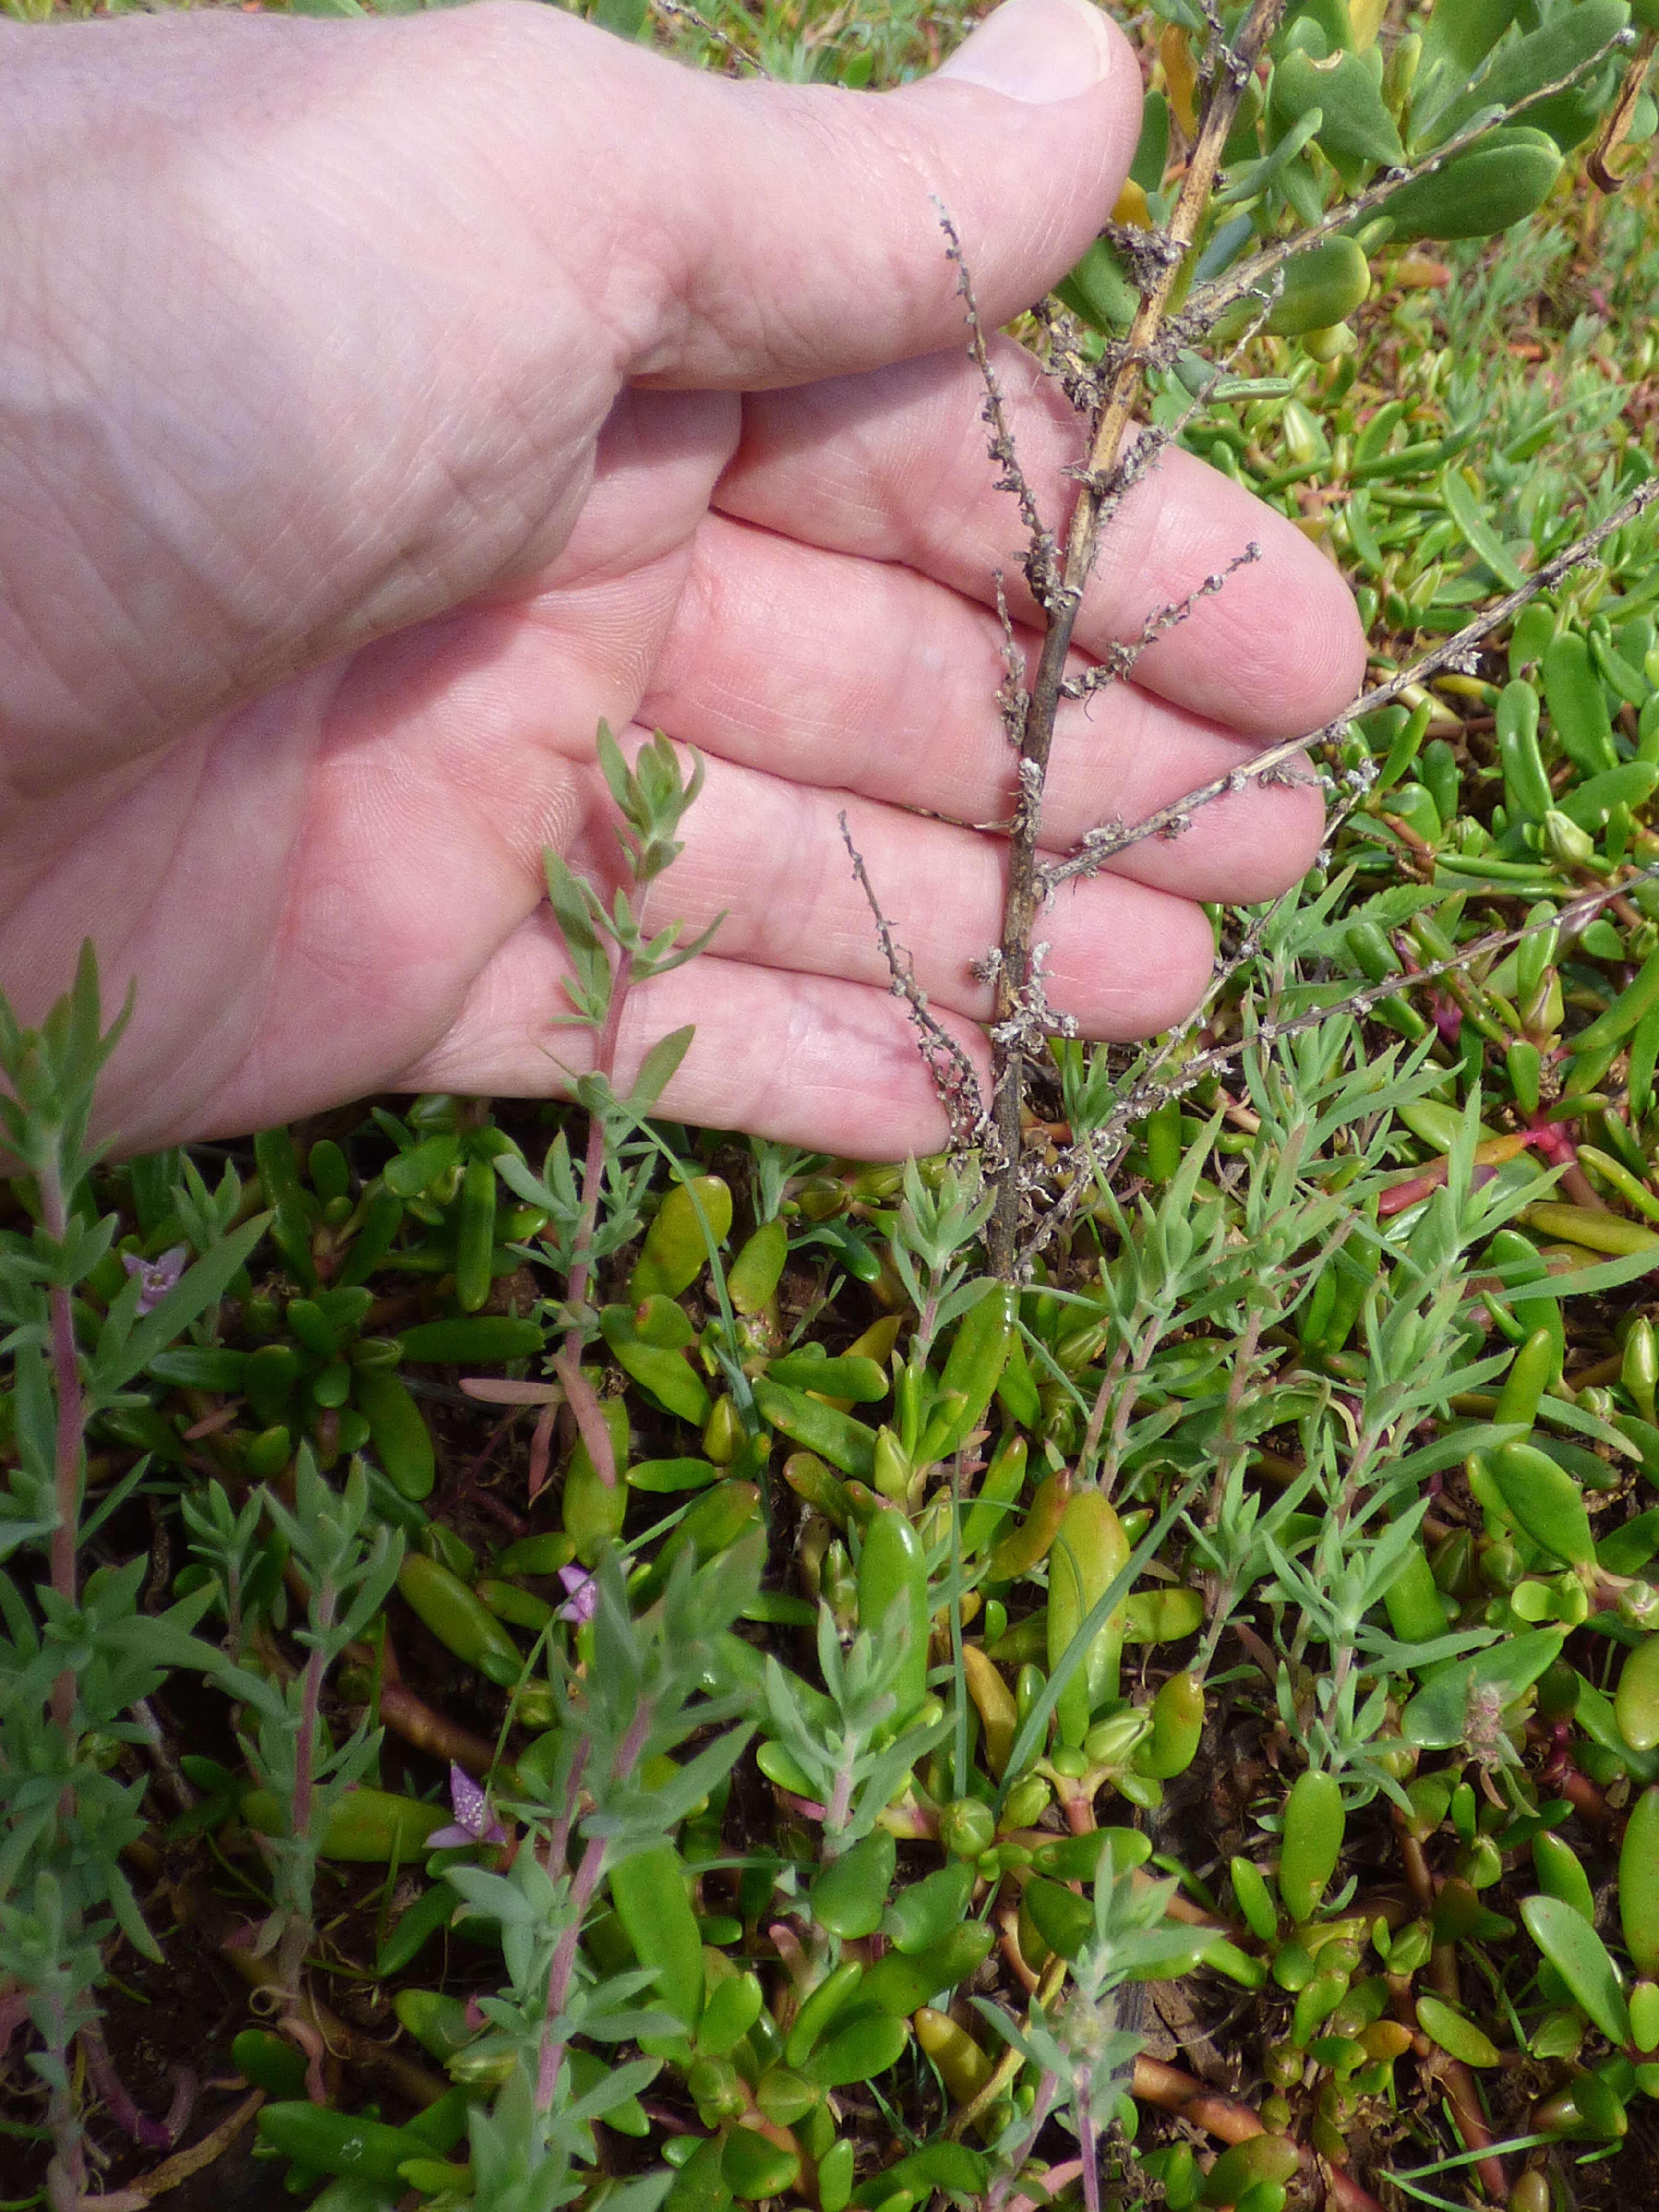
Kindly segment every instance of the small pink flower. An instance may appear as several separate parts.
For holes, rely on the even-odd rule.
[[[123,1264],[128,1275],[139,1278],[143,1285],[137,1310],[140,1316],[149,1314],[178,1283],[190,1255],[189,1246],[180,1244],[171,1249],[153,1261],[129,1253],[122,1255]]]
[[[590,1621],[596,1616],[599,1592],[595,1577],[580,1567],[566,1566],[559,1570],[559,1577],[568,1595],[567,1602],[557,1609],[558,1617],[577,1626]]]
[[[428,1849],[459,1848],[474,1844],[506,1843],[507,1838],[504,1828],[490,1810],[487,1793],[462,1769],[453,1762],[450,1768],[450,1793],[454,1822],[434,1832],[427,1839]]]

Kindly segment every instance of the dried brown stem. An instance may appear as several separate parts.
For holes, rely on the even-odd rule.
[[[1044,785],[1073,629],[1103,524],[1125,488],[1121,454],[1143,388],[1146,363],[1166,318],[1186,250],[1194,239],[1220,164],[1226,137],[1256,60],[1282,14],[1284,0],[1255,0],[1211,99],[1166,236],[1169,251],[1146,291],[1097,422],[1066,538],[1063,571],[1057,584],[1037,595],[1048,623],[1021,733],[1018,791],[1012,829],[996,994],[992,1119],[1000,1137],[1000,1156],[994,1166],[996,1200],[988,1239],[992,1272],[1008,1280],[1014,1272],[1019,1218],[1021,1130],[1026,1000],[1032,981],[1033,928],[1048,888],[1036,862]]]
[[[1455,665],[1541,592],[1552,589],[1590,557],[1616,532],[1637,518],[1659,496],[1659,477],[1643,484],[1592,530],[1542,565],[1526,584],[1494,602],[1461,630],[1359,697],[1346,711],[1320,728],[1264,749],[1243,765],[1193,790],[1131,826],[1106,825],[1091,833],[1074,854],[1041,871],[1038,885],[1044,896],[1073,878],[1092,874],[1109,860],[1149,837],[1178,836],[1187,828],[1191,812],[1255,781],[1278,781],[1308,748],[1337,742],[1352,722],[1370,715],[1443,669]]]

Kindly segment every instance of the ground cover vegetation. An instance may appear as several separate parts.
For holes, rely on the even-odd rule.
[[[1139,2206],[1571,2205],[1647,2200],[1659,2163],[1659,1349],[1650,1282],[1659,1264],[1659,574],[1655,550],[1650,34],[1620,0],[1445,0],[1426,18],[1350,0],[1236,11],[1171,0],[1135,22],[1149,88],[1135,174],[1101,244],[1023,330],[1076,396],[1091,446],[1075,519],[1034,518],[1026,571],[1058,644],[1008,707],[1019,804],[990,1098],[940,1059],[962,1143],[937,1160],[864,1166],[649,1120],[686,1038],[665,1037],[626,1097],[600,1072],[568,1107],[433,1097],[352,1107],[302,1129],[112,1164],[84,1137],[110,1020],[93,961],[40,1033],[0,1012],[0,1117],[19,1171],[0,1191],[0,2014],[7,2202],[509,2212]],[[1097,833],[1045,878],[1035,841],[1073,584],[1149,445],[1124,447],[1132,418],[1184,442],[1298,520],[1353,579],[1372,642],[1371,690],[1316,746],[1332,823],[1317,871],[1271,908],[1216,915],[1218,983],[1194,1022],[1143,1051],[1088,1051],[1048,1016],[1031,934],[1046,888],[1206,804]],[[608,23],[720,67],[880,86],[931,64],[960,27],[937,12],[601,0]],[[600,1071],[628,989],[696,950],[548,865]],[[600,739],[635,890],[670,866],[699,775],[665,743],[629,767]],[[1021,480],[988,389],[988,464]]]

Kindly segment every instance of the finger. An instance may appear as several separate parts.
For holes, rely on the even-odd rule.
[[[653,927],[671,915],[698,932],[723,915],[710,957],[884,987],[890,979],[868,897],[854,878],[852,851],[863,860],[873,895],[920,986],[938,1006],[983,1021],[993,1012],[990,981],[974,969],[1000,940],[1006,878],[1007,845],[969,830],[710,761],[705,790],[684,823],[684,849],[652,896]],[[1213,950],[1210,923],[1195,902],[1127,880],[1104,877],[1068,884],[1043,911],[1037,927],[1048,997],[1056,1012],[1075,1017],[1086,1036],[1121,1041],[1160,1031],[1192,1011],[1210,974]]]
[[[879,95],[696,76],[617,41],[596,58],[589,33],[563,17],[547,25],[546,63],[513,106],[538,155],[525,179],[535,191],[538,168],[583,175],[582,145],[599,137],[615,193],[593,209],[610,219],[586,245],[599,301],[628,307],[611,325],[633,344],[629,374],[671,384],[757,388],[870,367],[935,349],[961,331],[963,308],[941,221],[953,223],[988,322],[1000,323],[1040,297],[1079,258],[1110,211],[1135,148],[1143,99],[1139,65],[1126,40],[1093,0],[1006,0],[929,81]],[[650,160],[617,162],[614,116],[623,112]],[[546,129],[550,101],[574,136],[574,148]],[[571,96],[567,54],[595,74]],[[498,86],[492,90],[491,131],[501,130]]]
[[[659,1103],[660,1113],[703,1127],[733,1128],[831,1153],[883,1160],[938,1150],[951,1134],[903,1005],[884,988],[707,958],[649,982],[629,994],[618,1045],[617,1081],[625,1090],[653,1042],[687,1023],[696,1027],[691,1046]],[[544,914],[534,915],[511,938],[477,979],[442,1042],[403,1071],[392,1087],[501,1096],[561,1096],[592,1062],[589,1032],[550,1026],[549,1012],[560,1005],[568,964]],[[948,1013],[939,1022],[988,1091],[988,1049],[981,1032]]]
[[[1079,613],[1074,639],[1091,653],[1138,636],[1147,617],[1181,599],[1255,544],[1261,553],[1140,658],[1136,680],[1196,714],[1244,732],[1277,738],[1318,727],[1352,701],[1364,672],[1364,641],[1349,592],[1331,562],[1289,522],[1191,454],[1169,448],[1109,520]],[[723,511],[781,533],[872,560],[904,563],[988,605],[999,570],[1017,616],[1038,619],[1019,567],[1026,549],[1017,507],[987,456],[983,387],[971,362],[956,354],[901,365],[873,376],[752,398],[745,406],[743,441],[715,495]],[[1062,394],[1022,349],[1000,343],[994,355],[1022,468],[1048,527],[1061,533],[1074,500],[1082,434]]]
[[[702,750],[806,786],[835,787],[968,823],[1006,825],[1014,807],[1016,757],[997,704],[1005,671],[1002,629],[992,611],[906,567],[803,547],[774,533],[714,516],[698,530],[691,569],[639,718]],[[1241,765],[1252,749],[1232,734],[1130,684],[1060,706],[1045,795],[1042,842],[1051,851],[1070,850],[1090,829],[1112,819],[1132,823]],[[1315,787],[1251,785],[1194,815],[1191,830],[1176,841],[1147,840],[1119,856],[1119,872],[1189,897],[1247,902],[1279,894],[1310,866],[1323,830],[1323,803]],[[1038,639],[1024,630],[1015,642],[1029,661]]]

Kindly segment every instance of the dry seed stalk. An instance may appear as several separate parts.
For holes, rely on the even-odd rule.
[[[1077,853],[1041,872],[1042,889],[1049,892],[1072,878],[1094,873],[1104,861],[1151,836],[1178,833],[1192,811],[1254,781],[1284,781],[1285,769],[1307,749],[1339,741],[1353,721],[1362,720],[1440,671],[1455,667],[1539,593],[1552,588],[1592,556],[1610,536],[1641,514],[1659,495],[1659,477],[1643,484],[1591,531],[1541,565],[1526,584],[1489,605],[1464,628],[1358,699],[1342,714],[1316,730],[1263,749],[1239,768],[1199,787],[1130,827],[1107,824],[1088,834]]]
[[[1067,532],[1063,568],[1052,589],[1036,594],[1048,625],[1021,731],[1019,789],[1012,836],[995,1004],[992,1119],[999,1140],[993,1173],[997,1200],[988,1235],[990,1266],[1005,1280],[1014,1273],[1019,1215],[1022,1104],[1035,921],[1048,888],[1036,865],[1042,796],[1072,635],[1103,523],[1123,495],[1121,453],[1143,387],[1146,364],[1165,320],[1185,252],[1194,237],[1220,164],[1224,142],[1256,60],[1280,17],[1285,0],[1255,0],[1231,52],[1219,55],[1220,70],[1166,236],[1171,252],[1150,279],[1093,434],[1081,487]]]

